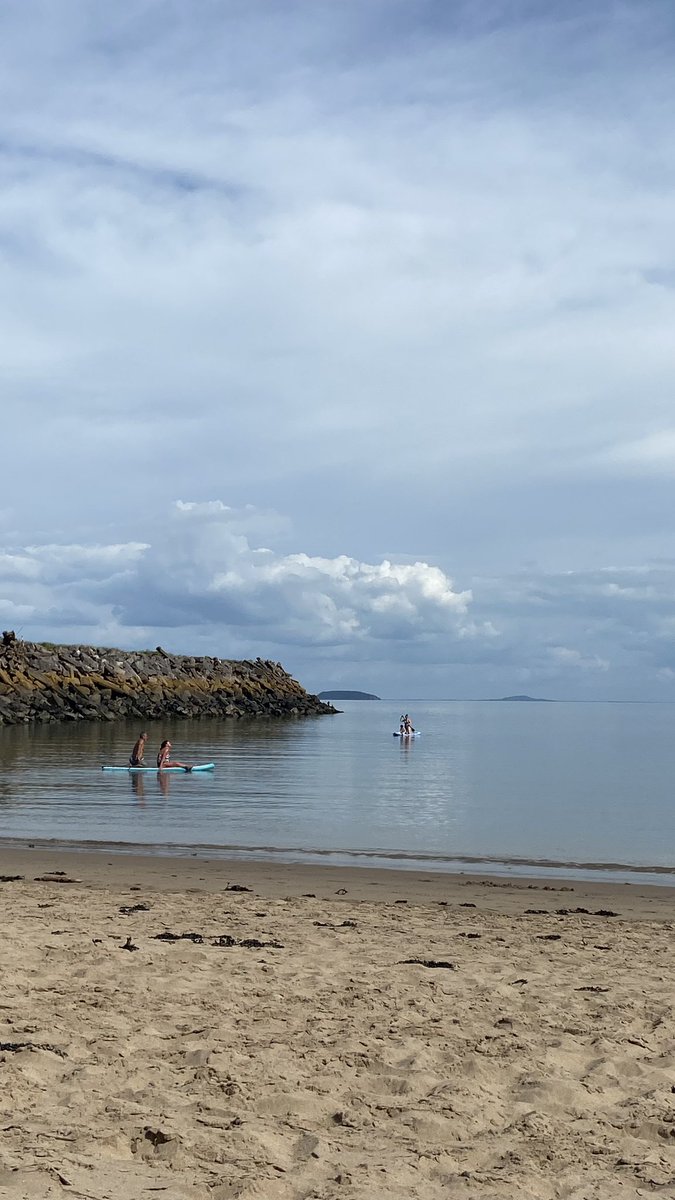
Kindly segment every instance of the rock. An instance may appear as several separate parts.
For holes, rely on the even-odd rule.
[[[299,717],[332,713],[337,710],[309,693],[277,663],[261,660],[252,661],[221,660],[217,658],[168,655],[165,651],[129,652],[84,646],[50,646],[19,641],[14,634],[7,642],[4,635],[0,650],[0,724],[81,720],[158,719],[167,716],[190,717],[210,716],[237,719],[244,717]]]

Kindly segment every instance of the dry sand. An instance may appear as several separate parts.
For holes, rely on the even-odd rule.
[[[2,910],[0,1005],[0,1196],[161,1199],[436,1198],[614,1200],[618,1197],[675,1195],[675,1020],[673,990],[675,898],[671,889],[467,877],[71,854],[35,850],[0,852],[0,874],[25,877],[0,883]],[[196,937],[158,941],[167,932]]]

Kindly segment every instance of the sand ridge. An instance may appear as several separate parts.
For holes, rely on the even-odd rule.
[[[35,871],[0,885],[3,910],[0,1006],[0,1195],[15,1197],[141,1197],[284,1200],[382,1197],[609,1200],[618,1196],[675,1195],[675,1009],[673,1001],[673,926],[669,919],[624,918],[624,891],[551,890],[548,883],[517,889],[518,911],[497,911],[504,889],[454,880],[445,885],[445,900],[367,899],[319,871],[311,895],[302,874],[286,895],[262,895],[261,875],[229,863],[219,890],[168,890],[125,876],[115,884],[115,865],[97,882],[72,873],[72,858],[59,869],[35,859]]]

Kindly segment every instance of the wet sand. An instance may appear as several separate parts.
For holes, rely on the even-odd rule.
[[[675,1195],[675,1006],[673,1002],[675,893],[670,887],[387,871],[34,850],[0,850],[3,972],[0,987],[0,1196],[227,1200],[232,1197],[284,1200],[382,1197],[609,1200],[618,1196]]]

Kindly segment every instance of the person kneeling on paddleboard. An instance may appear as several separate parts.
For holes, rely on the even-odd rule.
[[[171,761],[170,756],[172,745],[169,740],[164,740],[161,744],[157,757],[157,768],[160,770],[170,768],[181,768],[187,771],[191,771],[193,767],[178,761]]]
[[[142,732],[133,747],[129,760],[130,767],[142,767],[144,764],[144,755],[145,745],[148,736],[147,732]]]

